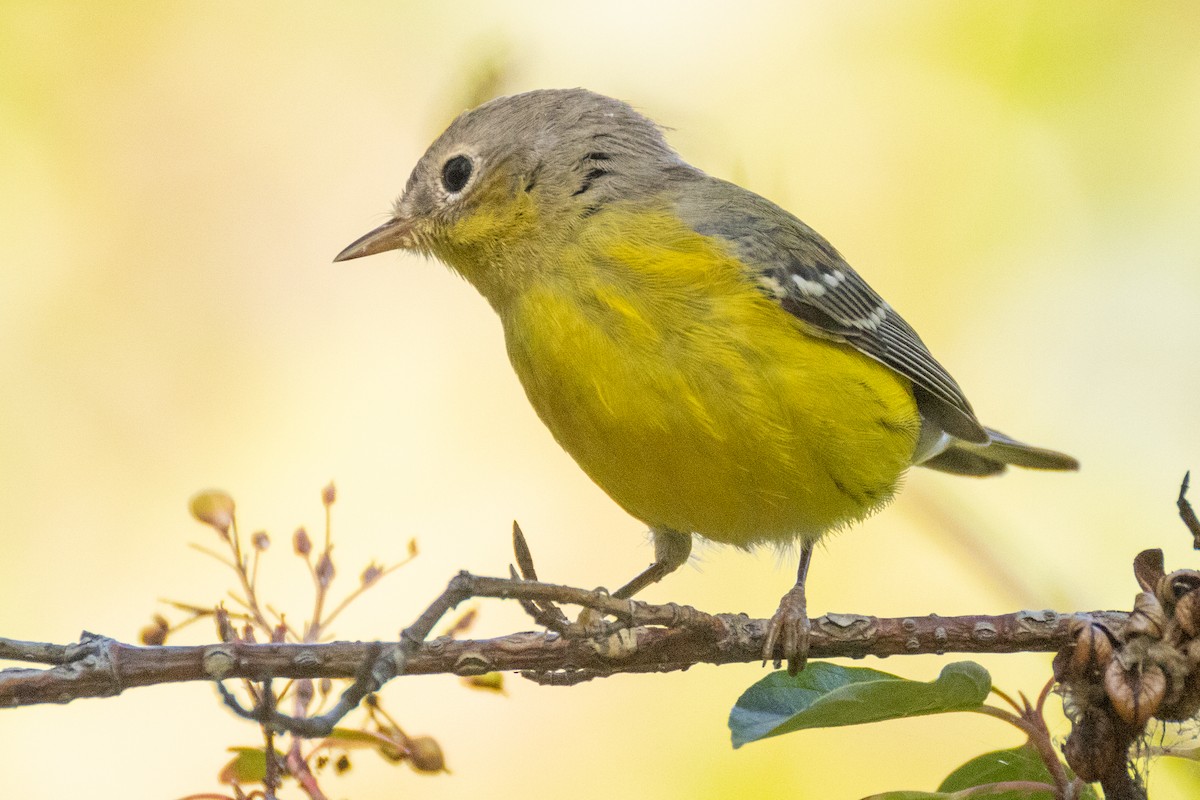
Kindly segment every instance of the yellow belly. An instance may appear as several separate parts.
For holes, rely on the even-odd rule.
[[[888,500],[911,459],[920,423],[908,381],[845,345],[815,337],[744,278],[728,253],[695,233],[678,241],[601,246],[599,268],[595,251],[587,252],[588,265],[570,278],[528,288],[502,315],[510,358],[534,408],[562,446],[618,504],[647,524],[741,546],[817,538],[829,529],[865,517]]]

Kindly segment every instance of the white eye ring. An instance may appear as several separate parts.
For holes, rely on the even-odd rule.
[[[474,171],[474,162],[469,156],[460,153],[451,157],[444,163],[441,173],[441,181],[443,189],[448,193],[453,195],[462,191],[469,183]]]

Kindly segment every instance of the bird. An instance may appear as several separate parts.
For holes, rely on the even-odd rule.
[[[762,659],[796,674],[806,663],[810,628],[805,585],[815,543],[827,534],[859,522],[888,503],[910,465],[966,476],[996,475],[1010,465],[1041,470],[1075,470],[1079,462],[1066,454],[1026,444],[981,424],[962,390],[910,326],[821,235],[774,202],[690,165],[669,145],[660,126],[621,100],[578,88],[535,90],[491,100],[458,116],[418,160],[388,220],[338,253],[338,262],[393,250],[412,251],[438,259],[473,285],[499,315],[509,359],[537,415],[588,476],[653,535],[655,561],[612,595],[627,599],[687,563],[694,536],[747,549],[760,545],[800,549],[796,577],[765,630]]]

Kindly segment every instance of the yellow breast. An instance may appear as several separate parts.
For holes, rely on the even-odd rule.
[[[510,358],[534,408],[557,439],[597,484],[634,516],[649,524],[737,545],[816,538],[829,529],[866,516],[890,498],[912,455],[920,423],[908,381],[849,347],[807,334],[797,321],[757,289],[723,243],[697,234],[663,214],[615,212],[598,215],[585,234],[557,255],[557,262],[501,311]]]

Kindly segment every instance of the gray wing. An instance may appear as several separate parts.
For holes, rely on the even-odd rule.
[[[816,333],[847,344],[911,380],[921,416],[958,439],[985,445],[990,439],[958,385],[932,355],[913,329],[857,274],[825,239],[792,215],[767,200],[737,186],[682,167],[672,177],[677,212],[696,232],[731,242],[739,258],[756,268],[755,278],[762,290]]]

